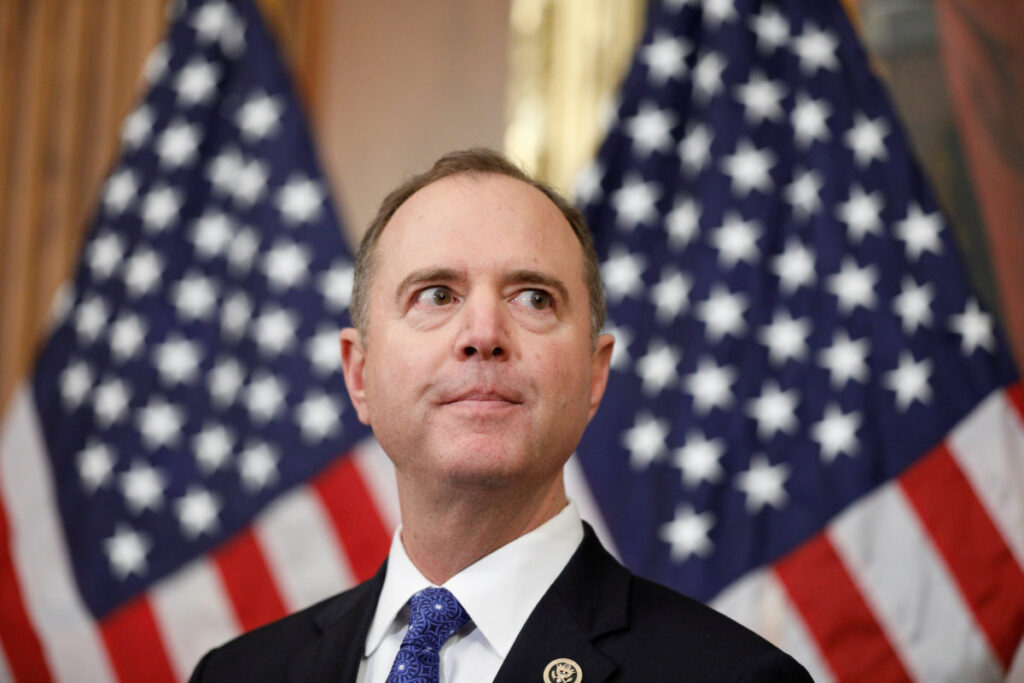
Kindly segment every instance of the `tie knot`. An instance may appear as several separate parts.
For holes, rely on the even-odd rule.
[[[444,588],[435,588],[431,587],[416,593],[410,600],[410,620],[409,629],[405,640],[408,644],[437,652],[445,642],[469,620],[468,614],[452,593]]]

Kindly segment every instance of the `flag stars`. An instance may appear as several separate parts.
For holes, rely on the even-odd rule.
[[[279,414],[283,406],[285,393],[284,387],[279,379],[269,374],[263,373],[253,379],[247,388],[245,398],[246,405],[253,419],[260,423],[266,423]]]
[[[85,259],[95,278],[102,279],[109,277],[114,270],[120,263],[125,251],[123,241],[118,234],[111,232],[106,232],[93,240],[87,249]]]
[[[144,75],[147,82],[151,85],[155,84],[164,77],[167,72],[169,57],[169,50],[166,41],[156,46],[148,56],[144,65]]]
[[[841,453],[850,456],[856,455],[858,448],[856,433],[861,424],[861,416],[856,412],[845,413],[835,404],[831,404],[826,409],[822,419],[811,428],[811,436],[819,445],[822,461],[827,464],[833,462]]]
[[[749,125],[756,125],[767,119],[777,121],[783,117],[781,102],[785,95],[785,90],[779,82],[770,80],[761,72],[753,71],[746,83],[738,87],[737,99],[743,104],[745,111],[745,117]]]
[[[67,366],[61,373],[60,389],[66,408],[72,410],[80,406],[88,392],[92,387],[95,379],[92,369],[85,361],[75,361]]]
[[[693,71],[694,89],[695,98],[701,102],[709,102],[723,87],[722,74],[726,66],[726,62],[718,53],[711,51],[699,57]]]
[[[157,469],[141,461],[135,461],[128,470],[122,473],[120,477],[120,484],[122,493],[129,511],[136,515],[146,511],[155,511],[162,506],[164,499],[164,492],[167,485],[167,477]]]
[[[179,102],[186,106],[201,104],[205,103],[213,95],[219,76],[219,70],[216,65],[201,58],[195,58],[186,65],[179,73],[174,86]]]
[[[869,119],[862,113],[858,112],[854,116],[854,123],[844,136],[844,141],[853,153],[856,164],[861,167],[866,167],[874,160],[884,161],[889,157],[884,141],[890,131],[888,125],[883,118]]]
[[[316,219],[320,214],[325,196],[325,192],[320,183],[300,175],[293,175],[285,185],[277,193],[277,206],[286,224],[294,226]]]
[[[847,332],[840,330],[835,334],[829,347],[822,350],[818,356],[818,362],[829,371],[832,387],[837,390],[843,388],[849,381],[854,380],[862,384],[866,383],[869,376],[869,369],[866,361],[869,354],[869,343],[867,339],[851,340]]]
[[[244,159],[238,149],[233,147],[223,150],[210,160],[206,170],[206,176],[217,192],[226,195],[232,195],[245,165]]]
[[[786,43],[789,38],[790,30],[789,23],[778,9],[773,6],[762,5],[761,12],[753,16],[751,27],[756,36],[757,49],[764,53],[769,53]]]
[[[275,307],[260,314],[253,323],[255,341],[262,352],[269,355],[283,353],[295,343],[295,335],[298,324],[295,314],[282,308]]]
[[[827,287],[838,299],[840,311],[844,313],[850,313],[858,306],[868,309],[873,308],[876,302],[875,287],[878,281],[879,276],[877,268],[872,265],[859,267],[854,259],[850,257],[845,257],[840,272],[830,276]]]
[[[624,326],[608,326],[605,333],[611,334],[615,340],[610,365],[611,369],[619,371],[625,371],[630,363],[631,359],[629,352],[629,348],[632,343],[634,336],[630,329]]]
[[[204,4],[196,11],[191,23],[196,32],[198,42],[207,44],[219,41],[224,52],[230,56],[236,56],[244,46],[244,37],[243,28],[233,8],[222,0],[215,2]]]
[[[719,28],[724,22],[737,18],[737,13],[734,4],[735,0],[705,0],[703,20],[706,25],[715,28]]]
[[[760,236],[754,220],[744,221],[738,212],[729,210],[724,217],[723,224],[711,233],[710,240],[718,251],[719,260],[725,268],[731,268],[740,262],[753,265],[758,259],[760,253],[757,246],[757,241]]]
[[[297,416],[303,437],[307,442],[316,443],[337,432],[340,426],[338,418],[342,411],[342,406],[335,399],[323,392],[317,392],[307,397],[297,408]]]
[[[183,535],[193,541],[202,535],[215,532],[219,525],[218,516],[222,508],[222,504],[217,496],[204,489],[197,486],[191,486],[185,494],[175,502],[175,509]]]
[[[156,152],[162,166],[170,168],[179,168],[194,161],[197,155],[200,138],[199,126],[181,120],[175,120],[160,135],[156,145]]]
[[[228,429],[222,425],[214,424],[208,424],[193,438],[193,451],[200,472],[207,475],[219,470],[226,464],[233,450],[234,437]]]
[[[236,340],[242,336],[251,319],[253,308],[249,299],[243,292],[234,292],[225,302],[221,311],[221,326],[228,338]]]
[[[690,173],[695,175],[705,168],[710,160],[711,156],[712,133],[706,125],[699,123],[692,123],[688,128],[685,135],[678,144],[677,151],[684,169]]]
[[[940,214],[936,212],[925,214],[916,202],[909,206],[907,217],[895,225],[896,235],[903,241],[908,258],[916,262],[925,251],[938,255],[942,253],[941,229],[942,225]]]
[[[790,475],[790,467],[783,462],[772,466],[766,456],[760,454],[752,457],[749,469],[736,475],[735,483],[737,488],[746,495],[746,508],[749,514],[757,514],[767,505],[780,510],[788,501],[788,495],[785,488],[785,484]]]
[[[626,297],[638,296],[643,288],[642,276],[645,266],[643,257],[625,250],[620,246],[616,246],[611,249],[608,259],[601,266],[601,275],[606,289],[609,302],[616,304]]]
[[[123,580],[132,575],[141,576],[147,568],[147,555],[153,545],[146,535],[136,531],[124,524],[118,524],[115,531],[114,535],[104,540],[104,547],[113,572],[118,579]]]
[[[798,172],[791,184],[787,186],[784,192],[785,199],[793,208],[794,215],[801,220],[806,220],[821,208],[821,191],[824,185],[824,179],[818,171],[812,169]]]
[[[183,194],[177,189],[161,183],[153,187],[146,195],[142,202],[141,219],[146,229],[151,232],[159,232],[165,230],[178,215],[184,202]]]
[[[582,206],[590,204],[600,197],[602,192],[602,183],[604,172],[600,164],[595,161],[591,161],[579,174],[576,180],[575,191],[575,196],[579,205]]]
[[[655,205],[660,196],[661,192],[657,184],[653,182],[646,182],[640,177],[636,175],[629,175],[625,180],[622,187],[618,189],[612,194],[611,201],[617,217],[616,223],[621,228],[632,230],[642,224],[648,224],[656,218],[657,214]]]
[[[704,482],[714,483],[720,481],[724,473],[720,461],[725,452],[725,442],[721,439],[708,439],[698,430],[692,430],[687,436],[686,444],[675,450],[673,454],[673,464],[681,470],[682,479],[686,486],[692,489]]]
[[[645,102],[640,105],[638,113],[624,123],[625,129],[633,141],[633,150],[642,157],[650,156],[654,151],[663,152],[671,146],[672,140],[671,132],[676,122],[676,118],[670,111],[662,109],[652,102]]]
[[[261,140],[275,133],[280,128],[280,119],[284,111],[284,105],[281,98],[271,96],[265,93],[261,92],[251,95],[239,109],[236,115],[236,122],[244,138],[251,142]]]
[[[111,378],[96,387],[93,404],[98,424],[102,427],[108,427],[124,418],[127,413],[130,396],[127,384],[119,378]]]
[[[736,371],[730,367],[717,365],[712,358],[706,357],[701,359],[694,373],[686,377],[683,383],[685,388],[693,398],[695,408],[698,414],[706,415],[714,408],[727,409],[733,405],[734,401],[732,386],[736,379]]]
[[[196,379],[198,373],[201,350],[196,343],[180,336],[175,336],[170,338],[156,348],[154,355],[155,363],[163,381],[167,384],[172,385],[191,383]]]
[[[792,48],[800,63],[801,70],[807,75],[812,75],[821,69],[838,70],[839,62],[836,53],[839,43],[838,39],[829,31],[820,29],[809,22],[807,22],[802,33],[793,39]]]
[[[112,174],[106,182],[103,197],[103,204],[108,213],[116,215],[124,211],[134,199],[139,188],[139,183],[134,172],[130,169],[124,168]]]
[[[732,190],[735,196],[742,198],[749,195],[752,190],[758,190],[762,192],[769,192],[772,186],[770,171],[775,166],[775,157],[769,149],[759,149],[753,146],[749,140],[742,140],[732,155],[724,157],[722,162],[723,170],[732,180]]]
[[[686,68],[685,59],[692,49],[687,41],[664,32],[657,32],[651,43],[641,48],[640,53],[640,58],[648,67],[648,78],[654,84],[659,86],[665,83],[670,79],[677,78],[684,73]]]
[[[263,270],[272,289],[280,291],[294,287],[302,283],[306,278],[311,260],[311,256],[305,248],[295,243],[281,241],[274,245],[266,254],[263,259]]]
[[[783,392],[776,381],[770,380],[763,385],[761,396],[750,401],[748,405],[748,413],[757,423],[758,437],[765,442],[779,432],[787,433],[793,433],[797,427],[797,420],[795,412],[799,400],[797,391],[793,389]]]
[[[86,343],[95,341],[106,325],[110,314],[105,300],[95,295],[88,295],[78,307],[75,317],[75,329],[80,340]]]
[[[339,311],[345,310],[350,306],[354,281],[354,268],[349,262],[341,262],[335,264],[319,277],[318,286],[327,306],[330,310]]]
[[[913,334],[919,327],[931,325],[933,321],[933,317],[931,305],[934,298],[934,286],[930,282],[919,286],[911,277],[904,277],[902,284],[902,292],[894,299],[894,307],[901,320],[905,334]]]
[[[257,493],[278,481],[278,465],[279,457],[268,445],[260,443],[249,447],[241,454],[239,468],[243,488],[251,494]]]
[[[806,357],[808,351],[807,340],[812,330],[811,320],[807,319],[793,319],[787,311],[777,311],[772,322],[759,330],[759,341],[769,349],[769,359],[775,366],[781,366],[790,360],[801,360]]]
[[[641,470],[646,468],[652,463],[666,454],[666,448],[665,443],[670,430],[670,422],[666,419],[659,419],[646,412],[642,412],[637,415],[633,426],[622,433],[622,444],[630,453],[630,465],[635,470]]]
[[[236,204],[243,207],[249,207],[256,203],[263,195],[270,173],[266,163],[257,159],[252,159],[239,165],[238,172],[231,187],[230,191]]]
[[[662,273],[661,280],[651,288],[651,299],[655,307],[655,316],[660,324],[665,325],[674,321],[687,306],[689,296],[692,286],[691,279],[672,268],[666,268]]]
[[[172,299],[180,315],[186,320],[205,319],[212,313],[216,300],[215,288],[212,279],[194,272],[185,276],[174,288]]]
[[[144,445],[151,450],[177,443],[180,437],[180,431],[185,422],[184,413],[180,407],[159,398],[154,398],[144,407],[140,409],[137,415],[139,429]]]
[[[116,457],[108,445],[98,441],[94,441],[77,455],[76,461],[80,478],[83,486],[88,493],[92,493],[109,484],[111,480]]]
[[[129,293],[136,297],[141,297],[151,292],[156,284],[160,281],[163,269],[163,263],[160,257],[152,250],[145,248],[134,253],[125,263],[124,276],[125,285]]]
[[[257,237],[251,229],[245,229],[238,232],[233,239],[228,251],[228,259],[232,272],[236,275],[243,275],[249,271],[259,249],[259,243]]]
[[[727,334],[737,336],[745,330],[746,324],[743,318],[748,305],[746,297],[740,293],[733,293],[718,283],[711,293],[708,299],[699,305],[697,316],[705,323],[707,336],[713,342],[719,341]]]
[[[209,390],[215,402],[222,407],[232,404],[236,399],[245,377],[241,366],[234,358],[224,358],[219,361],[209,375]]]
[[[691,198],[677,199],[673,209],[666,215],[665,222],[668,233],[669,246],[675,250],[679,250],[687,246],[695,237],[699,228],[699,220],[701,213],[695,200]]]
[[[827,141],[830,137],[827,121],[832,112],[827,100],[822,99],[816,100],[808,97],[801,92],[797,97],[791,116],[791,121],[794,131],[794,137],[798,147],[805,149],[816,141]]]
[[[972,298],[967,301],[964,313],[950,316],[949,327],[961,337],[961,350],[964,355],[971,355],[979,346],[990,352],[995,351],[996,341],[991,317],[981,308],[976,300]]]
[[[882,194],[878,192],[866,193],[860,185],[854,185],[846,202],[839,204],[837,210],[837,215],[848,227],[850,236],[855,244],[861,243],[867,234],[881,235],[882,229],[881,213],[884,205]]]
[[[655,396],[674,384],[678,378],[677,367],[681,359],[681,353],[679,349],[659,340],[654,340],[648,347],[646,354],[637,360],[636,366],[637,372],[642,381],[642,391],[649,396]]]
[[[715,516],[709,511],[697,514],[691,505],[681,505],[676,508],[674,519],[670,522],[663,524],[659,529],[659,538],[670,546],[670,557],[674,562],[681,563],[695,555],[699,557],[708,557],[713,551],[713,546],[709,534],[715,523]]]
[[[814,255],[808,247],[801,241],[791,237],[787,242],[784,251],[774,258],[772,265],[772,269],[780,279],[780,287],[783,293],[792,294],[801,287],[811,285],[815,282],[816,276]]]
[[[196,249],[197,254],[201,257],[209,259],[223,254],[232,240],[234,229],[233,221],[223,212],[213,209],[208,209],[193,225],[191,237]]]
[[[932,371],[933,362],[929,357],[916,362],[911,351],[902,351],[900,356],[897,368],[886,374],[884,380],[884,386],[896,393],[896,405],[899,410],[906,411],[914,401],[925,404],[931,400],[932,392],[929,381]]]
[[[341,369],[341,365],[339,333],[338,329],[322,329],[310,339],[307,345],[307,352],[314,369],[319,375],[324,376]]]

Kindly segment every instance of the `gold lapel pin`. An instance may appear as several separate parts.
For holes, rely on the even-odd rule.
[[[583,677],[582,669],[579,664],[571,659],[565,658],[561,658],[552,661],[546,666],[543,676],[544,683],[582,683]]]

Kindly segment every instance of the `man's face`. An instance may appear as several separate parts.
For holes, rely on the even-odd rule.
[[[566,219],[549,199],[530,185],[502,175],[461,175],[445,178],[418,191],[398,209],[378,239],[369,303],[369,320],[363,340],[352,328],[342,332],[342,349],[347,387],[361,420],[369,425],[401,474],[422,481],[498,485],[509,481],[537,486],[556,478],[598,405],[606,383],[612,340],[604,334],[591,349],[588,294],[584,282],[582,249]]]

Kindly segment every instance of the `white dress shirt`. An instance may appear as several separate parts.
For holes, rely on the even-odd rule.
[[[445,683],[476,683],[493,680],[527,619],[541,598],[564,568],[584,537],[581,518],[574,504],[570,502],[560,513],[534,530],[491,553],[455,575],[442,586],[453,594],[469,614],[470,621],[445,643],[440,652],[440,682]],[[357,682],[362,683],[384,683],[408,628],[408,600],[417,592],[432,585],[411,562],[402,545],[399,528],[393,536],[384,583],[368,633]]]

